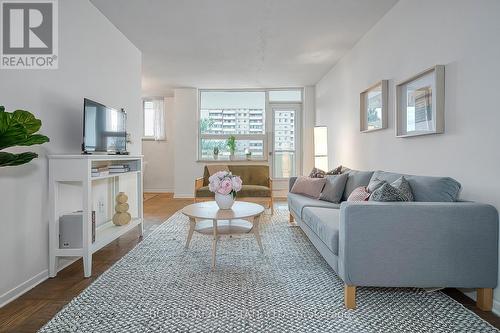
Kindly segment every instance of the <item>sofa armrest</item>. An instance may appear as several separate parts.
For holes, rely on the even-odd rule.
[[[498,250],[498,212],[493,206],[469,202],[440,203],[420,202],[343,202],[340,209],[339,246],[339,273],[347,284],[363,286],[494,288],[497,284]]]
[[[289,190],[290,192],[292,188],[297,178],[298,177],[290,177],[289,180]]]
[[[202,177],[198,177],[200,178],[196,178],[195,181],[194,191],[194,195],[196,198],[196,194],[197,190],[201,188],[202,186],[203,188],[203,184],[204,178]]]

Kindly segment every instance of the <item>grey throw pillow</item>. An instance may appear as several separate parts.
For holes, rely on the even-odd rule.
[[[338,175],[332,175],[326,176],[326,182],[322,192],[319,199],[324,201],[328,201],[334,203],[338,203],[341,201],[344,190],[348,176],[347,174],[342,174]]]
[[[371,180],[367,187],[367,191],[370,193],[372,193],[377,189],[379,188],[386,183],[388,183],[384,180],[381,180],[377,178],[376,178],[372,180]]]
[[[395,202],[399,201],[402,202],[413,201],[413,195],[411,191],[411,188],[408,182],[404,177],[401,177],[391,184],[384,182],[383,185],[374,190],[369,199],[370,201],[391,202]]]

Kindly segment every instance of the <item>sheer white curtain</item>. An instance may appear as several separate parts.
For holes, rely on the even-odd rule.
[[[153,105],[154,113],[154,133],[153,138],[157,141],[164,140],[166,139],[165,122],[165,114],[164,99],[156,99],[152,101]]]

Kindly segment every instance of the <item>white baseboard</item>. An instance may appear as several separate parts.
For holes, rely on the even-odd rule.
[[[48,271],[47,269],[43,271],[17,286],[0,296],[0,308],[1,308],[39,284],[44,281],[48,278]]]
[[[191,193],[187,194],[179,193],[174,193],[174,199],[194,199],[193,194]]]
[[[31,278],[10,290],[0,296],[0,309],[6,305],[14,300],[18,298],[41,283],[49,278],[48,269],[46,269]],[[73,263],[79,259],[79,258],[72,260],[63,260],[68,262],[65,262],[58,268],[58,272],[62,270]]]
[[[156,189],[158,188],[152,189],[148,189],[146,188],[142,191],[145,193],[173,193],[175,192],[173,188],[164,188]]]

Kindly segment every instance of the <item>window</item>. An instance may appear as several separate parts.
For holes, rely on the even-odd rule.
[[[302,90],[295,89],[293,90],[273,90],[269,91],[269,101],[272,102],[302,102]]]
[[[143,138],[147,140],[166,140],[165,126],[165,122],[164,101],[162,98],[155,98],[153,99],[147,99],[143,101],[144,123],[143,134]]]
[[[236,145],[235,158],[244,158],[246,153],[250,152],[253,159],[265,159],[266,143],[266,114],[265,110],[266,100],[266,91],[200,91],[200,108],[199,129],[200,133],[199,156],[200,160],[214,160],[214,148],[218,148],[219,152],[218,157],[222,159],[229,159],[230,153],[226,145],[226,141],[229,136],[234,135],[236,139]]]

